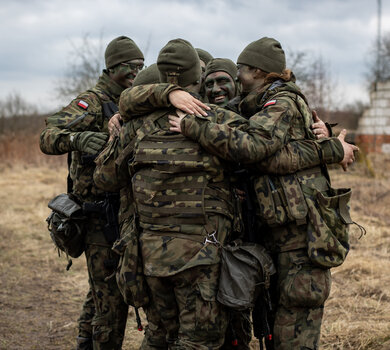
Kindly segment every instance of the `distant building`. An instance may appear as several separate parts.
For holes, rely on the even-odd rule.
[[[390,153],[390,81],[376,82],[370,94],[370,107],[365,110],[359,121],[357,132],[356,141],[363,150],[367,153],[377,152],[380,153]]]

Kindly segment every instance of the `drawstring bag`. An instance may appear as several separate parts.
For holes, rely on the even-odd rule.
[[[269,288],[271,275],[276,272],[272,259],[264,247],[258,244],[246,242],[244,244],[241,240],[237,240],[222,248],[221,265],[221,271],[217,298],[220,303],[235,310],[243,310],[249,308],[253,308],[258,297],[261,291]]]

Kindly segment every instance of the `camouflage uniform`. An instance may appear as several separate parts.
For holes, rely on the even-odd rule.
[[[42,132],[40,138],[40,146],[42,151],[47,154],[60,154],[72,152],[72,159],[70,169],[70,176],[73,182],[72,192],[80,202],[96,203],[105,199],[105,192],[94,186],[93,177],[95,166],[93,158],[78,151],[72,151],[71,144],[72,133],[88,131],[107,133],[108,129],[107,109],[111,109],[113,115],[123,88],[115,83],[104,70],[95,87],[81,94],[67,106],[57,113],[47,118],[46,127]],[[118,257],[111,249],[112,242],[108,242],[103,232],[103,227],[106,223],[105,219],[99,213],[90,213],[86,227],[85,242],[86,246],[85,253],[88,269],[90,290],[94,301],[95,314],[92,310],[88,295],[84,305],[84,309],[79,321],[80,329],[79,337],[88,338],[89,318],[93,315],[92,322],[93,349],[120,349],[123,340],[128,308],[124,302],[114,278],[105,279],[113,274],[118,262]],[[126,208],[122,208],[121,215],[122,222],[126,216]]]
[[[191,178],[179,173],[171,175],[177,184],[166,190],[166,202],[175,197],[181,197],[179,207],[175,209],[176,215],[169,211],[170,204],[160,203],[161,208],[157,211],[153,203],[151,209],[152,217],[148,217],[148,201],[144,202],[144,195],[149,196],[148,189],[150,185],[140,185],[144,180],[152,186],[156,181],[148,179],[146,173],[159,168],[158,153],[156,153],[156,162],[149,165],[141,162],[133,177],[133,191],[142,232],[140,239],[145,274],[151,291],[152,305],[157,308],[158,313],[167,332],[167,342],[171,348],[218,348],[222,345],[226,326],[224,311],[216,301],[219,270],[219,246],[211,243],[204,245],[205,237],[215,231],[215,237],[223,243],[231,230],[232,208],[227,178],[218,159],[204,154],[196,143],[189,145],[186,141],[182,150],[185,154],[190,146],[192,154],[197,153],[199,158],[199,171],[206,167],[205,173],[194,182]],[[131,97],[133,92],[146,91],[144,86],[127,90],[122,95],[120,105],[121,116],[126,122],[122,129],[120,142],[116,153],[118,154],[129,145],[137,133],[144,132],[148,135],[141,127],[148,115],[143,115],[143,110],[149,111],[154,109],[149,103],[141,104],[141,111],[132,109]],[[175,110],[167,108],[162,111],[162,115],[156,122],[161,130],[169,130],[169,125],[167,115]],[[221,121],[228,119],[234,124],[235,116],[227,115],[224,110],[212,111],[212,118]],[[110,176],[106,181],[110,181],[114,177],[118,180],[119,187],[125,183],[129,186],[128,174],[119,173],[115,176]],[[182,181],[188,187],[194,186],[200,190],[187,193],[185,188],[176,190]],[[162,83],[164,93],[172,91],[178,87]],[[187,162],[183,159],[183,166],[191,168],[191,162]],[[158,217],[161,212],[171,213],[166,217]],[[158,192],[154,203],[159,203]],[[205,197],[199,191],[205,191]],[[137,157],[143,156],[141,151]],[[214,187],[209,187],[210,181]]]
[[[311,140],[304,140],[302,139],[297,142],[292,142],[283,149],[276,152],[275,156],[256,165],[261,169],[276,173],[280,171],[292,172],[296,171],[301,167],[308,167],[316,164],[320,164],[323,157],[325,159],[329,162],[338,162],[342,156],[342,150],[337,139],[330,139],[325,142],[318,143]],[[146,87],[133,88],[132,94],[123,94],[124,103],[120,103],[126,108],[123,113],[127,113],[133,115],[150,112],[153,108],[165,106],[169,106],[168,98],[169,92],[176,88],[173,85],[163,84]],[[227,120],[231,117],[237,119],[236,114],[225,111],[225,117],[220,119],[220,121]],[[250,125],[245,120],[240,119],[241,125]],[[248,330],[243,332],[241,339],[245,339]],[[132,138],[131,136],[127,140],[128,144]],[[243,349],[248,342],[244,341]],[[318,155],[320,151],[322,155],[322,158]],[[233,122],[229,125],[233,125],[237,122]],[[208,120],[200,117],[203,121]],[[139,127],[142,123],[138,121]],[[246,329],[250,329],[249,325]]]
[[[302,214],[298,197],[291,208],[296,215],[291,218],[280,211],[284,204],[277,203],[277,212],[272,218],[266,204],[267,192],[262,189],[264,177],[254,176],[254,183],[259,202],[259,216],[271,226],[263,234],[263,242],[276,256],[278,274],[277,291],[277,307],[274,328],[274,344],[276,349],[318,349],[318,344],[324,303],[330,292],[330,273],[328,269],[317,266],[309,259],[308,254],[306,213]],[[310,130],[311,114],[304,97],[293,82],[276,81],[263,87],[261,91],[250,92],[239,104],[240,113],[249,118],[249,125],[234,129],[228,126],[209,122],[201,118],[189,116],[184,118],[181,125],[183,134],[197,141],[207,150],[225,159],[240,162],[268,174],[274,173],[262,160],[280,151],[288,142],[300,140],[315,140]],[[266,178],[272,182],[272,192],[279,194],[283,192],[283,183],[289,182],[290,190],[296,176],[300,182],[325,194],[330,189],[327,172],[323,164],[342,161],[343,154],[339,141],[333,138],[326,138],[319,141],[315,152],[318,157],[318,163],[323,168],[310,168],[305,172],[300,171],[290,177],[270,176]],[[303,169],[308,164],[304,154],[300,160]],[[281,163],[282,168],[286,165],[290,168],[292,163]]]

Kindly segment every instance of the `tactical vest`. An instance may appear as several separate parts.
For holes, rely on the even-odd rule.
[[[229,183],[224,173],[223,166],[218,158],[204,152],[200,145],[180,134],[161,129],[156,123],[158,119],[166,117],[168,113],[156,112],[146,118],[143,125],[137,132],[134,142],[132,156],[128,163],[130,173],[132,177],[132,186],[137,212],[141,226],[145,229],[156,231],[165,231],[187,233],[193,231],[194,226],[207,226],[207,216],[214,214],[224,215],[231,219],[233,210]]]

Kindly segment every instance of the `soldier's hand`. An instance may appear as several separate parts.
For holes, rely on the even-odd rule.
[[[329,131],[326,125],[318,116],[315,110],[313,110],[312,113],[313,120],[314,122],[311,126],[312,129],[314,134],[317,138],[318,139],[325,137],[329,137],[330,136]]]
[[[175,90],[170,92],[168,97],[171,104],[175,107],[189,114],[193,114],[199,116],[207,116],[207,112],[204,110],[210,110],[210,108],[199,100],[187,92],[182,90]]]
[[[339,163],[342,167],[344,171],[347,171],[348,166],[354,162],[355,161],[355,157],[354,152],[356,151],[360,151],[358,147],[352,144],[350,144],[345,141],[345,137],[347,133],[347,132],[344,128],[340,133],[338,137],[339,141],[340,140],[343,147],[344,152],[344,156],[343,160]]]
[[[171,124],[170,131],[178,132],[181,133],[181,121],[186,115],[187,114],[178,109],[176,112],[177,115],[169,115],[169,123]]]
[[[122,119],[119,113],[115,113],[110,119],[108,123],[108,128],[110,136],[110,140],[114,138],[115,136],[119,136],[121,128],[121,123]]]
[[[75,150],[91,154],[95,154],[99,153],[106,143],[108,138],[108,133],[99,132],[85,131],[81,132],[74,133],[70,136],[71,146],[73,150]]]

